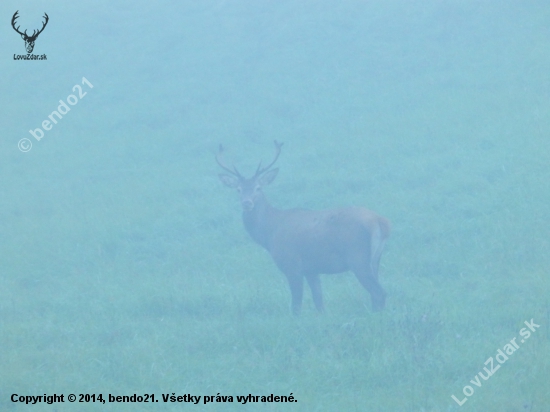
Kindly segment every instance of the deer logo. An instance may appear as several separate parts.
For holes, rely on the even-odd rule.
[[[21,35],[22,38],[25,42],[25,47],[28,54],[32,53],[34,48],[36,39],[46,26],[49,20],[48,14],[44,13],[44,18],[45,20],[41,29],[37,31],[38,30],[33,30],[33,35],[29,36],[26,29],[23,33],[19,29],[20,26],[15,27],[16,21],[18,17],[18,10],[13,15],[11,23],[13,28],[17,33]]]

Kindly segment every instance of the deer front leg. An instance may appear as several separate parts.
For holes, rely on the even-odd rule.
[[[288,281],[291,293],[291,308],[292,312],[295,316],[299,316],[301,311],[302,302],[303,296],[303,275],[299,274],[292,273],[288,274],[285,273]]]

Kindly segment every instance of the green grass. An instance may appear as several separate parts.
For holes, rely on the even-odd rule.
[[[122,173],[108,184],[101,179],[79,186],[80,176],[70,179],[53,195],[43,194],[42,205],[16,213],[6,208],[15,218],[5,225],[12,238],[4,242],[6,269],[1,279],[0,404],[3,410],[26,410],[9,403],[11,393],[98,393],[119,395],[168,393],[201,395],[294,394],[297,404],[247,405],[214,403],[194,408],[211,410],[406,411],[459,410],[450,395],[461,397],[462,388],[483,368],[485,360],[520,332],[523,321],[533,319],[542,326],[468,401],[464,410],[544,411],[550,399],[547,391],[550,309],[546,228],[533,218],[544,213],[548,205],[534,195],[546,185],[545,176],[539,176],[530,185],[517,186],[530,174],[545,173],[535,161],[521,172],[489,181],[482,171],[491,169],[485,163],[466,169],[444,159],[434,163],[432,153],[408,165],[405,154],[400,169],[368,165],[363,191],[361,177],[349,178],[350,171],[362,168],[360,157],[352,158],[333,174],[330,167],[293,180],[288,158],[299,156],[290,141],[282,155],[280,180],[266,191],[275,204],[293,206],[303,199],[318,207],[334,204],[364,204],[392,218],[393,234],[382,260],[381,282],[388,292],[388,307],[381,313],[371,313],[369,298],[351,274],[323,277],[326,313],[317,315],[307,290],[301,318],[290,316],[288,287],[267,254],[248,238],[241,224],[236,196],[214,179],[215,165],[209,152],[189,166],[198,168],[198,180],[166,180],[157,188],[157,177],[171,172],[172,164],[148,174]],[[150,405],[101,405],[102,410],[151,410]],[[71,404],[55,406],[34,405],[34,411],[73,410]],[[181,410],[181,405],[158,403],[156,410]],[[521,190],[531,192],[532,198],[508,196]],[[97,410],[98,406],[81,404],[78,410]],[[417,170],[417,162],[439,172]],[[390,144],[376,150],[394,151]],[[25,260],[16,251],[26,249]],[[70,200],[57,204],[56,197]]]

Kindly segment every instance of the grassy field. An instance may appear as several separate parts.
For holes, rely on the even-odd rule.
[[[399,149],[381,137],[359,144],[353,156],[345,158],[354,138],[336,147],[321,139],[313,151],[288,141],[280,158],[281,176],[266,192],[276,205],[319,207],[352,204],[368,205],[393,221],[393,234],[382,260],[381,282],[389,294],[386,311],[372,314],[368,296],[351,274],[323,276],[326,314],[318,316],[307,290],[301,318],[290,316],[287,284],[266,253],[248,238],[241,223],[237,196],[217,182],[213,152],[200,145],[187,155],[186,168],[194,169],[197,175],[161,179],[179,173],[174,161],[150,171],[80,171],[69,178],[46,177],[26,183],[17,206],[4,200],[3,272],[0,303],[2,327],[0,335],[0,404],[3,410],[27,410],[8,401],[11,394],[98,393],[119,395],[168,393],[202,395],[294,395],[298,403],[251,405],[214,403],[192,407],[211,410],[416,411],[458,410],[450,395],[463,399],[462,390],[497,352],[532,318],[540,327],[481,388],[463,405],[464,410],[547,411],[550,337],[550,316],[546,198],[549,176],[545,162],[534,144],[514,153],[516,160],[498,163],[512,154],[496,144],[482,143],[470,158],[460,150],[474,141],[457,144],[445,154],[445,144],[405,140]],[[121,404],[79,404],[77,410],[151,410],[151,405]],[[31,406],[34,411],[74,410],[70,404]],[[255,144],[255,159],[271,155],[272,144]],[[175,410],[190,406],[160,402],[154,409]],[[229,152],[236,157],[245,155],[240,147]],[[377,161],[362,162],[374,150]]]

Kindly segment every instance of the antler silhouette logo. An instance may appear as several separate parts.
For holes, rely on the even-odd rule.
[[[13,28],[17,33],[21,35],[21,36],[25,42],[25,47],[28,54],[32,53],[34,48],[35,42],[40,33],[44,30],[49,20],[48,14],[44,13],[45,20],[41,29],[39,30],[34,30],[31,36],[27,35],[27,29],[25,32],[21,32],[19,29],[20,26],[15,27],[16,21],[18,17],[18,10],[13,15],[11,23]]]

